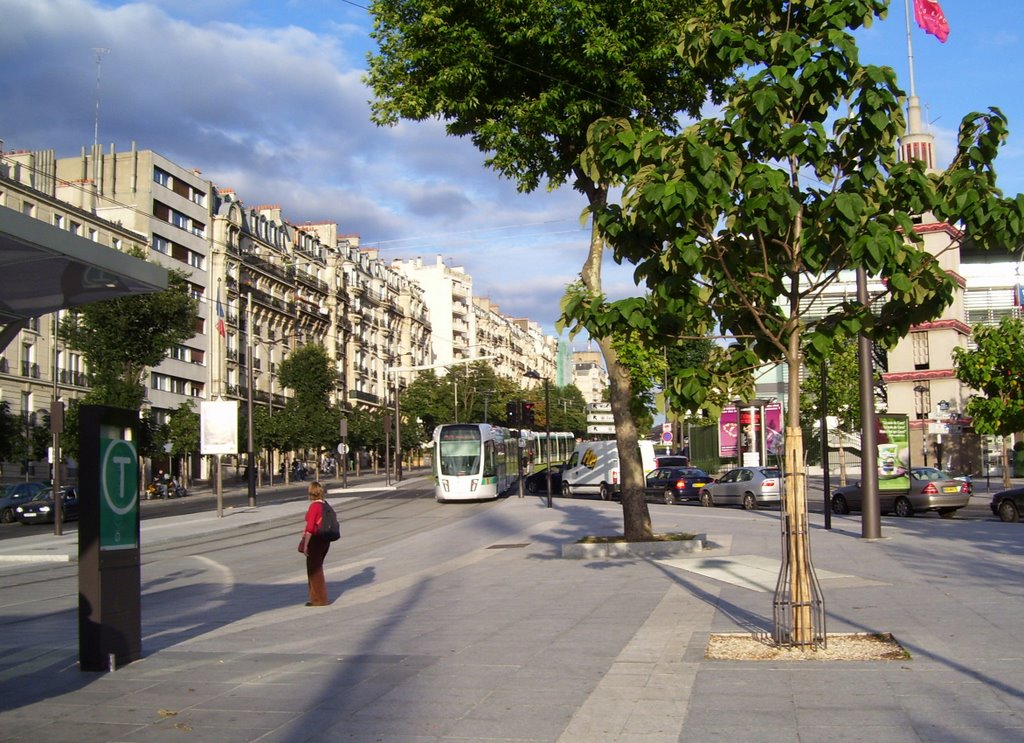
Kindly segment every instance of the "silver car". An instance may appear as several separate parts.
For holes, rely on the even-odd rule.
[[[910,471],[910,490],[888,491],[879,489],[879,509],[882,514],[893,513],[901,517],[908,517],[919,511],[937,511],[942,518],[952,518],[957,510],[967,505],[970,498],[971,488],[969,483],[932,467],[913,467]],[[835,489],[830,500],[833,513],[844,514],[862,510],[862,494],[861,481]]]
[[[712,483],[705,485],[700,492],[700,504],[706,507],[718,505],[740,505],[747,510],[753,510],[766,503],[779,504],[784,487],[783,475],[779,467],[761,466],[759,467],[741,467],[730,470]]]

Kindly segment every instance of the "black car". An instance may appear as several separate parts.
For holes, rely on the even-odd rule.
[[[1024,510],[1024,487],[1017,487],[995,493],[990,503],[990,507],[994,515],[998,516],[1002,522],[1018,522],[1021,514]]]
[[[15,522],[15,514],[14,510],[17,505],[27,502],[33,498],[40,492],[47,490],[50,486],[40,482],[22,482],[5,486],[0,498],[0,521],[7,523]]]
[[[42,491],[29,501],[14,507],[14,514],[18,521],[25,525],[37,523],[53,523],[55,519],[52,494],[50,491]],[[79,500],[76,488],[62,488],[61,492],[62,512],[62,521],[78,520],[79,516]]]
[[[547,468],[543,468],[535,472],[524,478],[524,487],[526,491],[531,494],[547,494]],[[551,490],[552,494],[559,494],[561,491],[562,473],[566,465],[563,463],[551,465]]]
[[[653,499],[660,500],[668,504],[674,504],[684,500],[698,500],[701,488],[714,481],[714,478],[698,468],[671,466],[657,468],[648,474],[646,478],[645,496],[648,500]]]

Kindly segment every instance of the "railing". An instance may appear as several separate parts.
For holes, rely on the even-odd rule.
[[[40,368],[38,364],[27,362],[29,361],[22,361],[21,366],[21,376],[36,379],[40,379]]]
[[[61,384],[72,385],[82,387],[88,386],[87,377],[85,373],[79,371],[64,369],[59,370],[59,380]]]
[[[379,397],[373,394],[357,390],[349,390],[349,398],[352,399],[373,404],[379,404]]]

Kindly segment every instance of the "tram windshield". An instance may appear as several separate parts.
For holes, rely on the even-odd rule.
[[[442,430],[438,443],[439,474],[449,476],[470,475],[479,473],[481,456],[481,438],[479,429],[475,427],[463,427],[447,426]]]

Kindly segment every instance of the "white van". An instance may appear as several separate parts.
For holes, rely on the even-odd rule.
[[[575,449],[567,461],[562,474],[562,493],[569,498],[577,494],[597,494],[604,500],[608,500],[620,493],[620,480],[619,457],[616,441],[612,440],[584,441],[577,444]],[[655,468],[655,455],[653,442],[642,439],[639,443],[644,476]]]

